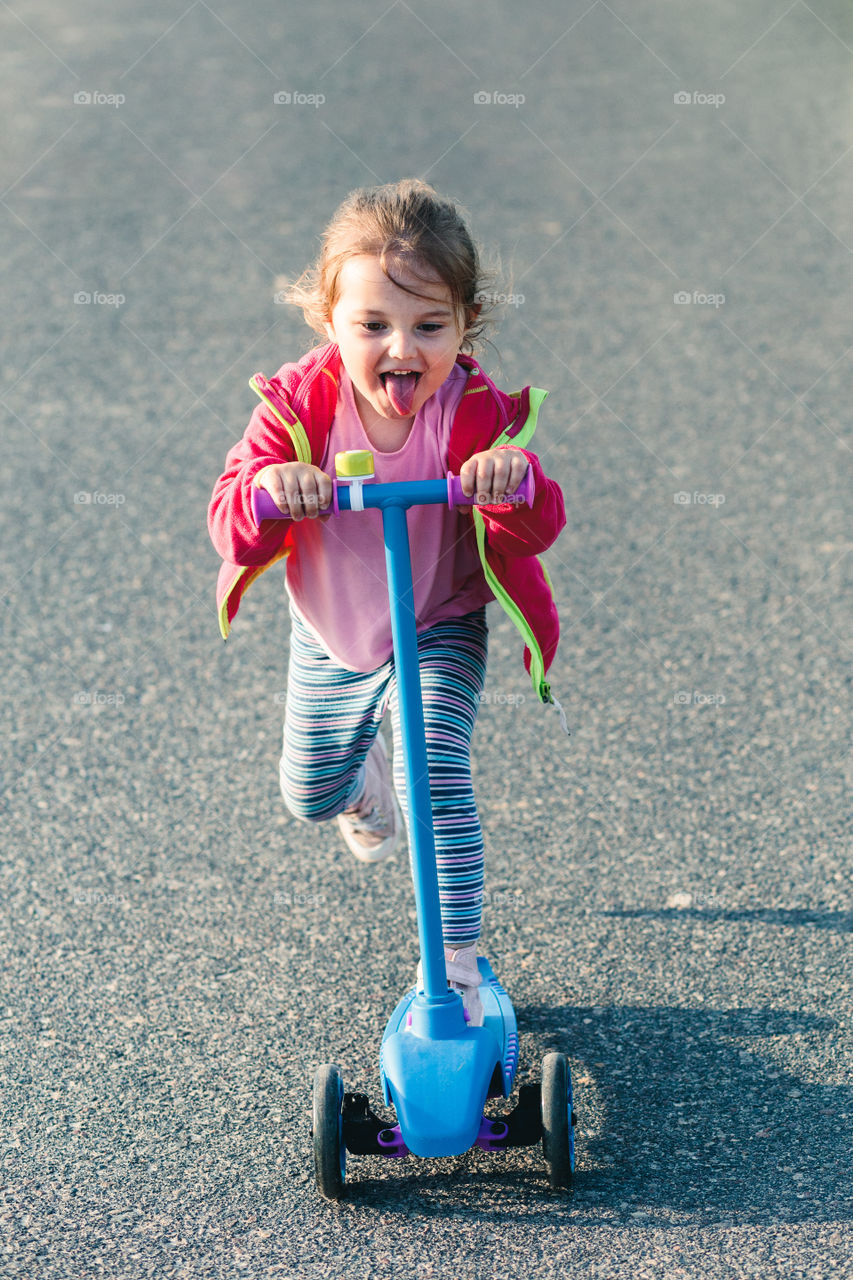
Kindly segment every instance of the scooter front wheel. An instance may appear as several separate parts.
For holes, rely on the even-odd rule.
[[[542,1069],[541,1096],[542,1147],[552,1189],[562,1189],[571,1186],[574,1169],[574,1145],[571,1074],[567,1056],[555,1051],[545,1056]]]
[[[313,1124],[312,1128],[315,1175],[317,1188],[322,1198],[336,1202],[344,1196],[345,1182],[346,1149],[342,1137],[342,1105],[344,1090],[341,1074],[336,1065],[324,1064],[317,1068],[314,1079],[313,1100]]]

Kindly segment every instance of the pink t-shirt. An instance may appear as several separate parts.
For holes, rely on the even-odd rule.
[[[294,609],[332,659],[349,670],[372,672],[393,654],[381,511],[369,510],[321,520],[303,520],[294,526],[294,547],[287,561],[286,584]],[[417,629],[419,633],[440,621],[464,615],[495,598],[483,576],[471,518],[463,512],[436,505],[410,508],[407,514],[411,554]],[[382,483],[404,480],[441,478],[447,473],[447,453],[452,423],[468,378],[464,369],[456,364],[446,380],[417,413],[405,444],[395,452],[379,452],[369,441],[359,417],[350,378],[343,369],[338,400],[321,469],[334,475],[334,454],[347,449],[369,449],[374,455],[375,481]]]

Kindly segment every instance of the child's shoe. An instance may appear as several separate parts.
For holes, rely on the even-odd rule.
[[[380,862],[392,856],[399,840],[401,819],[391,779],[386,747],[381,735],[377,735],[366,756],[364,767],[364,789],[360,799],[337,817],[337,822],[348,847],[359,860],[368,863]]]
[[[445,945],[445,961],[449,986],[462,997],[466,1020],[469,1026],[482,1026],[484,1022],[484,1009],[479,990],[482,979],[477,963],[477,943],[460,948]],[[418,989],[422,989],[422,967],[419,962],[417,977]]]

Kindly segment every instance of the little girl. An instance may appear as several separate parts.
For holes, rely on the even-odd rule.
[[[378,483],[460,474],[465,494],[487,504],[476,509],[423,506],[408,511],[421,680],[448,980],[460,993],[472,1025],[484,1019],[476,960],[483,898],[483,839],[471,783],[470,742],[484,683],[487,647],[486,604],[497,596],[525,638],[525,663],[542,702],[553,702],[544,675],[557,647],[558,621],[547,577],[536,556],[556,539],[565,522],[562,493],[527,449],[545,393],[530,387],[512,397],[498,390],[468,354],[482,328],[482,282],[477,251],[456,208],[423,182],[410,180],[350,194],[327,227],[318,261],[289,292],[312,328],[329,341],[267,381],[258,374],[251,382],[262,398],[241,441],[230,451],[209,508],[209,533],[223,560],[218,587],[221,631],[226,637],[244,589],[265,568],[285,555],[292,630],[280,777],[284,800],[292,815],[313,822],[336,818],[349,849],[364,862],[378,862],[393,854],[401,825],[394,792],[407,810],[380,511],[329,518],[335,453],[351,449],[371,450]],[[252,523],[251,487],[263,487],[292,521]],[[536,496],[532,508],[507,502],[531,466]],[[394,787],[379,725],[389,707],[393,726]]]

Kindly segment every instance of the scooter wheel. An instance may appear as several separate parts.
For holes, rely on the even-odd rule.
[[[314,1079],[313,1098],[313,1148],[316,1184],[321,1197],[331,1201],[338,1201],[344,1195],[346,1152],[342,1137],[342,1105],[344,1090],[341,1074],[336,1065],[324,1064],[317,1068]]]
[[[571,1074],[567,1058],[563,1053],[553,1052],[544,1057],[542,1069],[541,1095],[542,1142],[544,1158],[551,1187],[555,1189],[562,1189],[571,1186],[574,1167],[574,1145]]]

